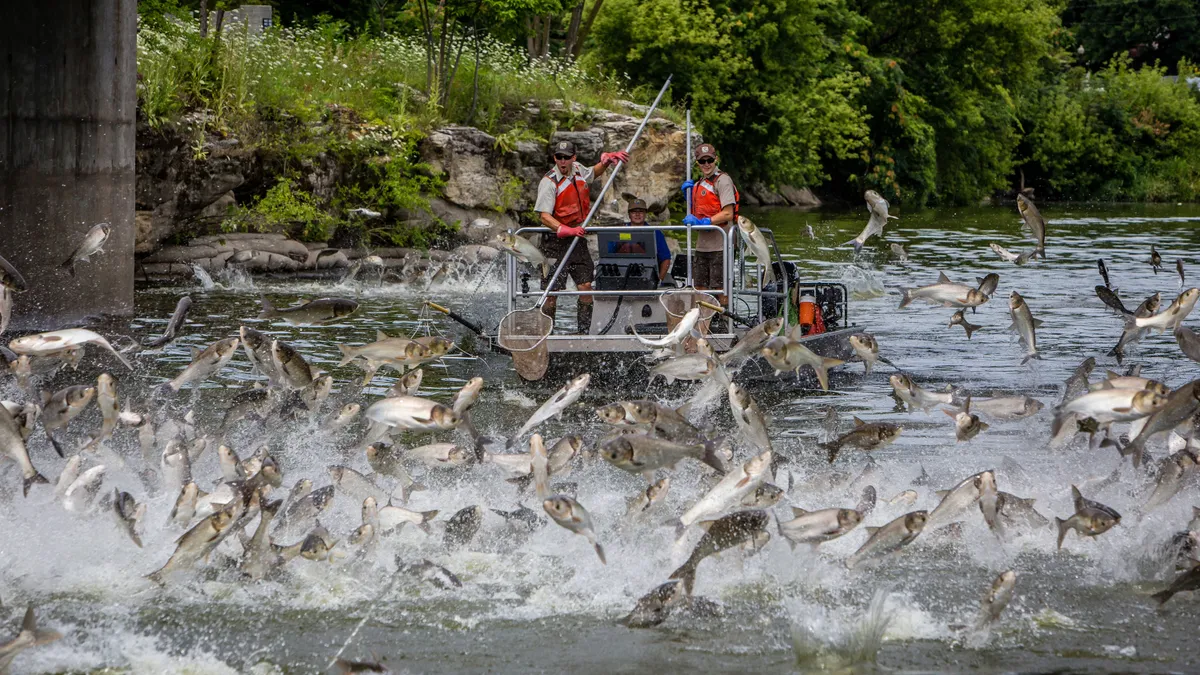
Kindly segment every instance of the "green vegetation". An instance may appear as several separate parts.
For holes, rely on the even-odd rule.
[[[720,149],[723,165],[744,183],[808,185],[824,196],[859,202],[863,189],[874,188],[900,206],[971,202],[1028,185],[1041,198],[1139,200],[1197,199],[1200,167],[1200,87],[1184,83],[1196,70],[1183,56],[1196,54],[1200,16],[1191,1],[965,0],[913,3],[906,0],[361,0],[278,0],[276,15],[291,24],[252,38],[232,32],[201,39],[198,27],[160,18],[174,0],[145,2],[139,45],[141,113],[152,126],[171,125],[189,111],[208,110],[203,130],[276,150],[290,170],[329,151],[373,160],[320,207],[364,206],[415,212],[439,186],[411,150],[426,131],[445,123],[472,124],[496,136],[499,150],[580,124],[571,108],[554,120],[544,112],[550,99],[576,102],[585,110],[617,107],[623,98],[646,102],[669,73],[676,77],[662,113],[678,120],[689,106],[700,132]],[[495,207],[507,210],[521,187],[509,180]],[[383,149],[367,139],[383,133],[406,149]],[[393,234],[372,228],[364,236],[392,242]]]

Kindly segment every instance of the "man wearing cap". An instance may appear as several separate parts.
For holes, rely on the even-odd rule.
[[[576,149],[571,141],[559,141],[553,148],[554,166],[540,181],[534,209],[539,214],[542,224],[551,230],[552,234],[543,236],[541,250],[547,258],[556,260],[554,270],[565,255],[575,237],[583,238],[587,234],[582,225],[591,209],[589,181],[603,174],[608,167],[629,160],[627,152],[602,153],[599,163],[591,167],[585,167],[576,162]],[[580,292],[591,290],[594,277],[594,266],[586,241],[581,241],[574,248],[562,275],[555,282],[553,291],[565,289],[566,276],[571,276]],[[578,299],[578,333],[587,333],[590,327],[593,307],[591,295],[580,295]],[[556,310],[556,297],[550,295],[542,308],[553,320]],[[543,289],[549,282],[551,273],[542,275]]]
[[[656,230],[656,253],[660,285],[667,285],[669,271],[671,266],[672,256],[670,249],[667,244],[665,236],[661,230]],[[634,199],[629,203],[628,212],[629,220],[626,225],[633,226],[646,226],[647,203],[641,199]]]
[[[698,181],[685,181],[682,188],[686,197],[688,189],[692,189],[690,214],[684,218],[684,224],[697,225],[717,225],[727,232],[735,222],[740,195],[731,177],[717,168],[717,152],[711,144],[699,144],[693,154],[702,174]],[[693,281],[696,289],[718,289],[723,286],[724,274],[723,237],[716,231],[707,230],[699,233],[692,264]],[[727,304],[729,298],[722,296],[720,300],[722,304]]]

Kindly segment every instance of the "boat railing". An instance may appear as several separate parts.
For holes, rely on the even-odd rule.
[[[608,226],[589,228],[593,231],[602,229],[608,232],[653,232],[657,231],[672,232],[676,231],[681,232],[710,230],[720,233],[725,251],[730,251],[730,234],[719,226],[707,225],[686,226],[682,225],[663,225],[659,226]],[[631,291],[627,290],[558,290],[549,292],[549,296],[627,296],[631,295],[650,296],[664,295],[678,289],[668,287],[666,288]],[[508,256],[507,266],[508,294],[508,311],[514,311],[518,298],[540,296],[543,291],[525,290],[518,288],[517,261],[513,256]],[[733,266],[731,256],[726,255],[723,261],[723,281],[721,289],[708,289],[704,292],[717,296],[729,296],[732,285]],[[524,236],[528,234],[553,234],[548,227],[522,227],[515,232],[516,236]],[[685,246],[684,251],[688,253],[689,267],[692,251]]]
[[[754,298],[758,323],[764,321],[762,298],[778,298],[785,322],[790,320],[790,309],[787,300],[790,292],[788,275],[772,231],[768,228],[759,228],[770,241],[775,260],[770,262],[778,262],[782,284],[782,291],[765,291],[761,289],[762,265],[756,265],[760,288],[746,288],[743,283],[735,283],[734,273],[735,264],[740,265],[739,276],[744,282],[746,275],[746,262],[740,237],[732,238],[730,232],[717,225],[670,225],[640,226],[625,225],[590,228],[594,230],[604,229],[609,232],[685,232],[688,238],[681,252],[686,253],[687,267],[687,280],[691,280],[692,255],[696,252],[692,247],[691,232],[715,231],[721,235],[724,252],[721,288],[704,291],[715,296]],[[549,292],[549,296],[660,296],[679,290],[671,287],[637,290],[557,290]],[[542,291],[519,287],[518,262],[513,256],[508,256],[507,262],[508,302],[508,311],[514,311],[519,298],[541,296]],[[514,233],[520,237],[532,234],[553,234],[549,227],[521,227]]]

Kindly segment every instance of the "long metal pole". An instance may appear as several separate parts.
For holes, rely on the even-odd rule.
[[[564,270],[567,262],[582,237],[573,237],[571,244],[560,262],[554,274],[549,280],[541,297],[534,307],[540,308],[546,301],[556,281]],[[632,152],[633,148],[671,82],[673,75],[668,77],[635,133],[625,148],[626,153]],[[624,162],[618,161],[605,183],[597,199],[594,201],[585,221],[579,226],[585,228],[597,212],[605,195],[613,183]]]
[[[685,158],[686,174],[686,179],[689,183],[692,178],[692,149],[691,145],[692,131],[689,108],[686,113],[686,154]],[[692,231],[690,222],[687,228],[687,267],[686,284],[687,288],[693,288],[693,270]],[[691,216],[692,188],[688,187],[685,193],[685,207],[687,216]]]

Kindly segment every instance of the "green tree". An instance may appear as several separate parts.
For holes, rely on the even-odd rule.
[[[850,7],[867,19],[869,26],[858,34],[867,52],[888,63],[882,71],[877,65],[862,99],[872,117],[872,160],[876,154],[895,160],[899,194],[906,203],[971,203],[1007,185],[1014,168],[1014,153],[1020,136],[1016,100],[1036,83],[1043,59],[1052,52],[1052,37],[1059,21],[1053,8],[1043,0],[943,0],[913,4],[903,0],[851,0]]]
[[[823,165],[827,159],[850,158],[863,148],[868,132],[867,121],[855,100],[863,80],[838,53],[839,33],[849,29],[855,19],[839,3],[822,0],[763,0],[736,2],[721,0],[608,0],[594,27],[592,49],[584,56],[586,64],[627,75],[635,86],[656,87],[670,74],[674,74],[673,98],[687,102],[703,135],[717,147],[724,163],[743,183],[759,179],[771,184],[816,184],[826,177]]]
[[[1181,58],[1196,58],[1200,53],[1200,7],[1195,0],[1070,0],[1062,14],[1063,24],[1073,31],[1082,50],[1079,54],[1080,61],[1091,69],[1103,68],[1115,54],[1128,56],[1134,66],[1164,63],[1173,71]]]

